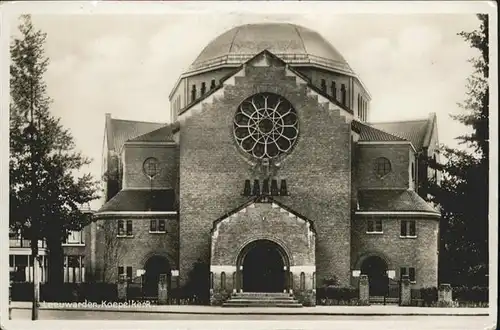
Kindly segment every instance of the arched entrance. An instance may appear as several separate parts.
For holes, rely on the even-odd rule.
[[[159,256],[152,256],[146,261],[144,268],[145,272],[143,276],[143,292],[144,296],[149,297],[158,297],[158,285],[161,274],[166,274],[168,286],[170,286],[170,279],[171,273],[170,266],[168,261],[165,257]]]
[[[283,292],[287,287],[286,282],[289,269],[289,260],[284,250],[277,244],[268,240],[257,240],[247,245],[240,254],[238,265],[240,270],[242,268],[242,280],[241,287],[244,292]]]
[[[366,258],[363,262],[361,266],[361,274],[367,275],[369,280],[369,292],[370,296],[382,296],[386,295],[388,289],[389,281],[387,274],[388,265],[385,260],[377,256],[371,256]]]

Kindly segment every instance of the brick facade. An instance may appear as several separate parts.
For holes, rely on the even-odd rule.
[[[373,256],[379,256],[386,261],[389,270],[395,270],[396,274],[396,278],[400,279],[400,267],[414,267],[416,274],[416,282],[411,285],[415,288],[437,286],[437,270],[438,256],[437,252],[438,244],[438,235],[439,223],[435,218],[382,216],[377,218],[382,219],[382,223],[383,233],[367,233],[367,220],[375,218],[359,216],[353,219],[352,234],[352,244],[351,249],[352,253],[351,266],[352,270],[360,270],[363,261],[368,257]],[[400,222],[404,220],[416,220],[416,238],[400,237]],[[353,278],[351,283],[355,285],[357,279]]]
[[[334,278],[340,286],[358,285],[351,271],[359,270],[364,259],[371,254],[382,257],[399,278],[399,267],[415,267],[417,280],[414,286],[437,286],[437,271],[438,213],[422,206],[421,197],[406,197],[420,200],[413,209],[399,209],[407,203],[399,199],[389,200],[379,209],[363,210],[357,195],[361,190],[413,190],[411,163],[415,162],[415,147],[402,138],[370,128],[372,133],[364,135],[353,129],[357,116],[357,93],[369,101],[370,97],[358,80],[341,73],[303,67],[296,71],[271,53],[264,51],[234,70],[222,69],[182,78],[173,93],[172,102],[181,95],[185,101],[191,84],[196,84],[198,94],[200,82],[206,82],[207,94],[175,114],[179,127],[164,140],[145,143],[126,142],[121,156],[124,190],[170,189],[174,191],[176,201],[171,209],[162,209],[155,214],[152,209],[132,210],[123,205],[114,212],[99,212],[91,234],[93,243],[85,250],[92,255],[92,270],[100,280],[115,281],[117,265],[142,269],[148,258],[154,255],[165,256],[172,270],[179,270],[180,286],[186,285],[195,263],[200,261],[211,266],[212,298],[219,302],[238,289],[240,261],[244,247],[260,238],[275,242],[286,256],[288,271],[292,272],[288,286],[304,304],[313,304],[314,290]],[[267,165],[245,154],[235,142],[233,131],[234,116],[241,102],[258,93],[274,93],[289,101],[296,111],[299,123],[299,136],[291,152]],[[288,194],[272,196],[272,202],[249,202],[249,196],[243,194],[246,180],[262,182],[266,179],[286,180]],[[112,237],[117,252],[113,257],[106,243],[106,231],[112,235],[118,220],[133,220],[133,237]],[[143,163],[147,157],[155,157],[160,165],[160,172],[152,185],[144,174]],[[400,219],[416,220],[417,238],[400,238]],[[347,105],[340,104],[329,95],[332,78],[337,82],[338,101],[340,93],[340,83],[346,83]],[[379,156],[390,160],[391,171],[381,178],[374,172],[374,162]],[[383,234],[366,234],[366,220],[372,217],[382,217]],[[166,218],[167,228],[165,235],[149,233],[150,218]],[[213,90],[209,90],[211,79],[226,79]],[[327,79],[327,93],[321,93],[320,79]],[[114,205],[118,203],[112,199],[105,205]]]

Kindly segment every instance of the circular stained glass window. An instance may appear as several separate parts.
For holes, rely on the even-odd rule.
[[[271,159],[281,155],[290,151],[294,145],[298,136],[299,129],[297,113],[289,101],[278,95],[270,93],[261,93],[250,97],[240,104],[234,118],[234,136],[240,148],[247,153],[258,159]]]

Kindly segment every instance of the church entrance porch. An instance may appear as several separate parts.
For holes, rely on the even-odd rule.
[[[247,245],[241,253],[238,263],[242,279],[241,288],[244,292],[282,292],[288,289],[286,281],[289,267],[289,260],[284,251],[280,248],[278,244],[268,240],[257,240]]]
[[[168,261],[165,257],[159,256],[152,256],[146,261],[144,268],[145,272],[142,279],[143,288],[143,293],[145,297],[149,297],[153,299],[158,298],[159,289],[159,284],[161,276],[166,276],[167,284],[166,282],[168,288],[169,286],[171,269]]]
[[[370,296],[385,296],[388,292],[389,283],[389,279],[387,275],[388,266],[386,262],[381,258],[377,256],[370,256],[364,260],[361,266],[361,274],[368,276],[369,282],[369,292]]]
[[[310,306],[315,304],[315,247],[316,235],[312,222],[294,213],[291,209],[268,197],[264,200],[257,197],[254,201],[248,202],[214,222],[211,234],[210,279],[210,287],[211,305],[221,305],[230,298],[240,295],[250,295],[254,292],[267,297],[282,295],[292,296],[303,304]]]

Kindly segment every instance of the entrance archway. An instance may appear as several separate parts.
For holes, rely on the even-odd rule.
[[[367,275],[369,280],[369,292],[370,296],[383,296],[387,293],[389,282],[388,278],[387,273],[388,266],[385,260],[377,256],[370,256],[364,260],[361,266],[361,274]]]
[[[268,240],[257,240],[246,246],[241,253],[238,265],[243,267],[242,274],[242,288],[244,292],[283,292],[286,288],[287,276],[289,269],[289,260],[284,250],[277,244]]]
[[[167,274],[167,282],[170,287],[170,276],[171,271],[170,266],[168,261],[165,257],[159,256],[152,256],[146,261],[144,268],[145,272],[143,276],[143,292],[144,296],[149,297],[158,297],[158,285],[161,274]]]

